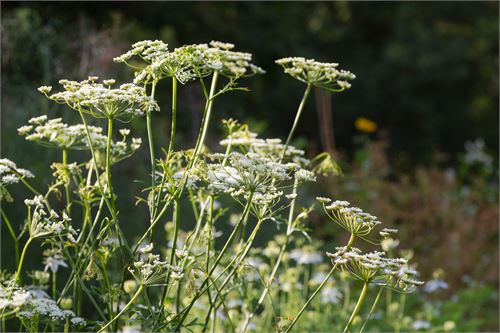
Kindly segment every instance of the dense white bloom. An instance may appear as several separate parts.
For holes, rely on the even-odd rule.
[[[0,161],[0,202],[4,200],[4,199],[9,202],[13,201],[13,199],[6,187],[9,185],[17,183],[22,179],[27,178],[33,178],[34,176],[30,171],[22,168],[17,167],[16,163],[3,157]]]
[[[351,87],[351,85],[348,81],[355,79],[355,75],[347,71],[337,69],[338,65],[337,63],[326,63],[318,62],[313,59],[307,59],[300,57],[289,57],[276,60],[276,63],[280,65],[284,68],[285,73],[305,83],[320,87],[328,91],[339,92]]]
[[[157,40],[153,41],[149,40],[143,40],[132,45],[132,49],[119,57],[114,58],[114,61],[128,64],[128,60],[135,56],[137,56],[147,63],[146,67],[135,73],[134,83],[149,83],[160,80],[165,77],[174,77],[183,84],[198,77],[208,76],[215,71],[229,77],[237,77],[250,74],[257,74],[265,72],[251,63],[252,56],[248,53],[236,52],[230,50],[235,46],[232,44],[213,41],[209,44],[200,44],[186,45],[169,51],[167,43]]]
[[[73,109],[78,110],[91,115],[97,118],[103,118],[114,119],[118,118],[129,119],[136,115],[142,115],[147,112],[160,110],[158,104],[146,94],[146,90],[142,87],[132,84],[124,84],[119,87],[113,89],[102,84],[96,83],[97,77],[90,77],[82,82],[63,80],[58,81],[63,86],[64,91],[50,95],[48,98],[62,104],[66,104]]]

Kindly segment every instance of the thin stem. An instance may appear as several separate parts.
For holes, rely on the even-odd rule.
[[[68,183],[64,183],[65,188],[66,204],[66,210],[69,216],[71,209],[71,199],[69,185],[69,181],[70,177],[68,175]],[[65,171],[68,172],[68,153],[66,148],[65,147],[62,151],[62,160]]]
[[[311,89],[311,84],[308,84],[298,108],[293,124],[286,141],[284,149],[282,155],[281,160],[285,157],[286,153],[286,151],[289,145],[294,133],[299,121],[307,99]]]
[[[282,260],[288,244],[289,237],[292,231],[292,226],[294,213],[296,200],[296,195],[291,201],[289,212],[285,242],[281,247],[280,252],[277,259],[275,264],[272,270],[269,278],[266,282],[266,286],[261,295],[256,306],[250,315],[246,316],[246,318],[241,330],[241,332],[247,331],[246,329],[251,320],[259,310],[263,303],[269,291]],[[292,194],[297,194],[298,184],[298,180],[299,179],[295,178],[293,187]]]
[[[305,310],[311,302],[323,287],[331,276],[332,276],[338,265],[339,264],[335,264],[330,271],[323,281],[308,299],[292,322],[289,326],[285,332],[286,333],[290,332],[293,327],[296,323]],[[346,250],[348,250],[351,246],[353,242],[355,237],[354,234],[351,234],[350,238],[346,246]]]
[[[29,246],[33,240],[34,239],[30,236],[25,245],[21,254],[20,260],[19,262],[17,271],[15,277],[15,281],[19,283],[21,282],[21,272],[24,260],[27,250]]]
[[[133,303],[138,297],[144,288],[144,285],[140,285],[140,286],[134,295],[131,299],[119,313],[110,321],[98,331],[98,333],[102,332],[110,325],[122,315]]]
[[[174,75],[173,77],[172,75],[172,105],[171,126],[171,132],[169,145],[168,150],[168,151],[169,156],[171,152],[173,152],[176,130],[176,125],[177,103],[177,80]]]
[[[174,263],[176,247],[177,247],[177,242],[179,227],[178,218],[179,220],[179,200],[174,200],[173,217],[172,221],[174,229],[174,233],[172,239],[172,247],[169,260],[169,265],[173,265]],[[163,288],[162,296],[160,299],[160,309],[163,309],[165,299],[168,294],[170,275],[170,271],[166,277],[165,285]]]
[[[193,298],[188,306],[181,311],[182,316],[175,329],[176,332],[179,331],[190,310],[196,301],[208,288],[203,289],[207,282],[211,280],[211,276],[215,270],[218,264],[222,257],[234,238],[239,228],[243,221],[249,213],[253,196],[252,192],[249,197],[239,221],[233,230],[231,234],[225,244],[223,248],[217,257],[212,267],[208,273],[201,286],[199,291]],[[224,271],[220,273],[218,277],[214,279],[212,284],[216,282],[220,276],[227,270],[227,266]],[[237,257],[235,257],[229,266],[230,266]]]
[[[378,292],[371,309],[368,316],[360,330],[359,333],[362,333],[366,325],[370,319],[377,305],[383,290],[383,288],[381,287]]]
[[[343,333],[346,333],[349,329],[362,304],[367,292],[369,283],[367,282],[365,282],[363,286],[363,288],[357,302],[349,320],[345,327],[343,331]]]
[[[111,198],[112,206],[114,206],[113,191],[111,183],[111,151],[112,137],[113,125],[113,121],[110,117],[108,120],[107,147],[106,145],[106,177],[108,185],[108,190],[110,194]]]
[[[16,264],[19,264],[19,241],[11,224],[5,213],[1,207],[0,205],[0,211],[2,219],[5,223],[14,242],[14,248],[15,252]]]
[[[155,180],[155,161],[154,144],[152,131],[151,118],[151,110],[148,110],[148,112],[146,112],[147,128],[148,142],[150,155],[151,171],[151,177],[152,189],[154,192]],[[157,80],[154,80],[152,84],[151,98],[154,99],[157,82]]]

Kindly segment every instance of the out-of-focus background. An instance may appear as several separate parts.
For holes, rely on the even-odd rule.
[[[467,325],[456,329],[467,331],[498,330],[499,218],[498,192],[499,98],[499,4],[494,2],[415,2],[367,3],[363,2],[261,3],[229,3],[93,2],[83,3],[3,2],[1,18],[1,155],[34,172],[38,186],[47,183],[51,175],[50,162],[59,158],[53,151],[41,148],[16,135],[16,130],[32,117],[45,114],[77,123],[74,114],[47,101],[35,88],[44,85],[56,86],[59,79],[81,80],[91,74],[124,82],[132,80],[133,74],[125,65],[113,63],[112,58],[128,50],[132,43],[144,39],[161,39],[171,46],[220,40],[235,43],[238,50],[254,53],[254,62],[266,70],[267,74],[241,81],[252,91],[227,94],[217,100],[215,117],[207,144],[215,149],[222,132],[221,119],[231,117],[251,124],[251,129],[268,137],[286,137],[305,86],[283,74],[273,60],[288,56],[303,56],[321,61],[334,62],[358,75],[349,91],[331,96],[314,90],[298,128],[295,145],[305,149],[313,156],[323,150],[333,152],[345,175],[320,182],[320,188],[311,189],[311,203],[318,191],[324,195],[347,200],[378,216],[386,225],[400,228],[401,248],[413,250],[423,278],[428,280],[437,276],[449,285],[437,295],[427,295],[448,302],[446,315],[457,322],[468,317]],[[129,217],[130,228],[143,228],[148,223],[144,208],[134,206],[134,194],[144,187],[141,183],[130,185],[129,179],[144,179],[149,163],[146,145],[116,170],[127,181],[122,184],[117,180],[122,214]],[[179,89],[179,143],[185,148],[193,144],[200,123],[202,100],[198,87],[188,85]],[[311,233],[328,243],[336,238],[335,228],[318,215],[310,221]],[[168,112],[155,115],[154,130],[167,142],[169,125]],[[162,82],[159,87],[161,108],[168,110],[169,85]],[[3,265],[9,264],[8,238],[2,235]],[[136,136],[146,137],[144,123],[130,123]],[[24,214],[9,207],[19,220]]]

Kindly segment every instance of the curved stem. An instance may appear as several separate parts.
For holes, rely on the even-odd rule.
[[[299,121],[307,99],[311,89],[311,84],[308,84],[298,108],[293,124],[286,141],[284,149],[282,155],[281,160],[285,157],[286,153],[286,151],[289,145],[294,133]]]
[[[355,307],[347,324],[343,331],[343,333],[346,333],[349,329],[354,319],[362,304],[367,292],[368,288],[368,282],[365,282],[363,286],[363,288],[357,302]]]
[[[26,243],[21,254],[20,260],[19,262],[17,271],[15,277],[15,281],[17,282],[21,282],[21,277],[20,275],[26,253],[29,246],[33,240],[33,239],[31,236]]]
[[[102,332],[110,325],[120,317],[133,303],[138,297],[144,288],[144,285],[140,285],[140,287],[139,288],[131,299],[119,313],[104,326],[98,331],[98,333]]]
[[[174,75],[172,78],[172,106],[171,111],[172,109],[171,122],[171,132],[169,145],[168,150],[169,155],[173,151],[175,139],[176,129],[176,124],[177,102],[177,80]]]
[[[338,264],[335,264],[322,282],[309,298],[305,304],[303,306],[297,315],[289,326],[285,332],[286,333],[290,332],[293,327],[296,323],[307,307],[323,287],[331,276],[332,276],[334,272],[338,266]],[[346,250],[350,248],[353,242],[355,237],[354,234],[351,234],[350,238],[346,246]]]

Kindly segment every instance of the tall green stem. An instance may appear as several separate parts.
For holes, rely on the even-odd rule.
[[[177,103],[177,80],[174,75],[172,78],[172,104],[171,111],[172,109],[171,120],[171,132],[169,145],[168,150],[169,155],[173,151],[175,139],[176,129],[176,125]]]
[[[266,297],[274,280],[276,274],[280,265],[288,244],[289,237],[292,231],[292,226],[295,207],[296,199],[296,195],[291,201],[287,225],[287,229],[285,237],[285,241],[280,250],[278,257],[274,266],[272,270],[269,278],[266,282],[266,286],[261,295],[256,306],[250,315],[247,316],[243,325],[242,324],[241,332],[245,332],[248,325],[256,313],[260,308]],[[298,180],[299,179],[295,178],[293,187],[292,194],[297,194],[298,184]]]
[[[148,142],[150,155],[151,171],[151,181],[153,189],[152,189],[154,192],[155,180],[155,159],[154,146],[152,128],[151,119],[151,115],[152,111],[149,109],[146,113],[147,128]],[[154,99],[156,90],[157,80],[154,80],[152,84],[151,97],[153,99]]]
[[[98,331],[98,333],[102,332],[110,325],[120,317],[133,303],[138,297],[144,288],[144,285],[140,285],[140,286],[134,295],[131,299],[119,313],[104,326]]]
[[[242,223],[246,218],[250,210],[253,194],[252,192],[249,197],[239,221],[235,227],[232,232],[221,251],[217,257],[212,267],[208,273],[201,286],[199,291],[195,295],[188,306],[181,311],[182,316],[175,329],[176,332],[179,331],[190,310],[196,301],[208,288],[203,288],[210,279],[218,264],[237,233],[237,231]],[[227,266],[225,270],[220,273],[218,277],[211,283],[214,284],[217,280],[227,269]],[[236,256],[232,262],[237,258]],[[231,263],[228,267],[232,264]]]
[[[284,149],[282,155],[282,159],[285,157],[287,149],[294,134],[294,133],[299,121],[303,110],[311,89],[311,84],[308,84],[298,108],[293,124],[286,141]]]
[[[335,264],[322,282],[309,298],[300,310],[296,317],[294,319],[285,332],[286,333],[290,332],[291,330],[298,320],[310,303],[315,297],[327,282],[330,277],[331,277],[338,266],[338,264]],[[353,242],[355,237],[354,234],[351,234],[350,238],[346,246],[346,250],[348,250],[351,246]]]
[[[369,283],[367,282],[365,282],[363,286],[363,288],[357,302],[349,320],[345,327],[343,331],[343,333],[346,333],[349,329],[362,304],[367,292]]]
[[[110,194],[111,198],[111,202],[114,209],[114,197],[111,180],[111,149],[112,139],[113,123],[113,119],[109,117],[108,122],[107,144],[106,149],[106,177],[108,186],[108,190]]]

